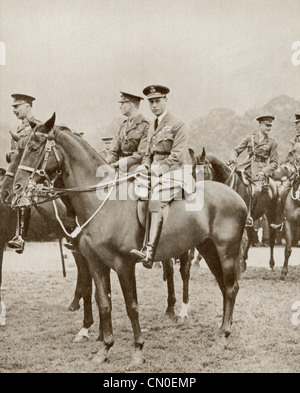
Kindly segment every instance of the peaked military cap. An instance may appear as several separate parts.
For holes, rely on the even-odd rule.
[[[270,115],[263,115],[265,116],[260,116],[255,119],[259,122],[267,122],[267,124],[272,124],[272,122],[275,118],[274,116]]]
[[[119,102],[119,103],[128,102],[139,102],[144,99],[144,98],[135,94],[128,93],[126,92],[120,91],[121,95]]]
[[[166,96],[170,91],[171,90],[167,87],[159,85],[152,85],[145,88],[144,88],[143,92],[147,97],[148,101],[149,99],[160,98],[165,98]]]
[[[297,119],[292,122],[296,123],[300,122],[300,114],[295,114],[295,119]]]
[[[14,100],[12,106],[16,106],[20,105],[24,103],[29,103],[31,105],[35,98],[31,96],[23,94],[12,94],[11,96]]]

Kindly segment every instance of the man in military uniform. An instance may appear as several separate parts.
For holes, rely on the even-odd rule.
[[[237,158],[243,151],[247,149],[248,155],[244,162],[238,164],[238,172],[245,172],[250,178],[254,184],[254,194],[260,191],[262,186],[278,167],[278,145],[276,141],[269,136],[272,127],[272,123],[275,118],[269,114],[256,118],[259,124],[258,132],[252,134],[248,134],[244,139],[232,152],[229,159],[229,163],[237,164]],[[276,223],[272,223],[271,226],[276,229],[282,229],[282,224],[276,221]]]
[[[300,143],[300,114],[295,114],[295,119],[294,121],[297,135],[294,138],[290,140],[292,146],[288,153],[287,158],[286,168],[290,169],[290,176],[284,176],[281,180],[279,187],[278,185],[279,196],[279,200],[278,213],[277,213],[280,218],[281,222],[284,222],[284,217],[283,215],[285,202],[288,194],[291,188],[291,177],[295,170],[294,164],[293,153],[293,148],[296,143]]]
[[[17,127],[16,135],[21,138],[27,136],[32,132],[32,128],[29,122],[40,124],[41,122],[35,119],[32,113],[32,105],[35,98],[31,96],[23,94],[12,94],[13,102],[12,106],[13,108],[13,112],[18,119],[21,120],[21,124]],[[23,207],[17,209],[17,224],[16,235],[12,240],[8,242],[8,246],[14,249],[18,253],[23,253],[25,244],[25,241],[28,229],[30,216],[30,207]],[[8,155],[8,160],[10,159],[13,152],[17,147],[17,142],[12,138],[11,147],[12,151]]]
[[[293,140],[292,138],[290,141],[292,145],[292,146],[288,153],[287,160],[290,164],[293,164],[293,147],[295,143],[299,143],[300,141],[300,114],[295,114],[295,120],[294,120],[296,131],[296,135]]]
[[[139,165],[141,162],[146,150],[148,129],[149,127],[149,122],[139,111],[140,102],[143,98],[139,96],[124,92],[121,92],[120,107],[122,114],[127,117],[122,123],[116,136],[112,142],[108,153],[106,157],[106,161],[116,168],[126,173],[132,165]]]
[[[103,137],[102,140],[104,142],[105,148],[100,151],[100,154],[105,158],[106,158],[108,154],[110,149],[111,143],[113,139],[112,137]]]
[[[245,161],[239,164],[239,168],[244,169],[251,179],[253,181],[264,180],[272,174],[274,170],[276,170],[278,166],[278,153],[277,149],[278,145],[276,141],[269,136],[274,118],[275,117],[267,115],[259,117],[256,119],[259,123],[259,129],[256,133],[247,135],[244,139],[232,152],[229,159],[229,163],[237,163],[237,158],[243,151],[247,149],[248,155]]]
[[[176,118],[167,111],[167,99],[166,95],[170,92],[169,88],[158,85],[153,85],[145,88],[142,92],[147,96],[151,110],[156,117],[154,123],[149,127],[147,150],[142,162],[141,166],[137,168],[137,173],[146,174],[151,170],[151,197],[149,203],[148,210],[150,214],[150,226],[148,243],[145,251],[131,250],[131,253],[138,256],[143,264],[145,268],[152,268],[153,263],[161,232],[163,223],[162,209],[181,192],[184,184],[180,186],[177,181],[172,182],[172,177],[176,171],[180,171],[187,158],[187,140],[188,130],[184,123]],[[156,180],[153,181],[154,176]],[[170,177],[166,176],[170,174]]]

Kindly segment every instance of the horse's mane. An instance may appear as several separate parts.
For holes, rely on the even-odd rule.
[[[97,152],[83,137],[82,135],[77,132],[72,131],[71,129],[65,126],[61,126],[55,125],[55,130],[67,132],[68,133],[77,140],[84,149],[89,151],[92,155],[91,159],[97,163],[99,164],[103,164],[103,161],[107,164],[109,165],[106,160],[101,153]]]
[[[217,177],[222,180],[224,177],[224,175],[226,180],[231,171],[230,167],[223,161],[215,155],[211,153],[209,153],[205,155],[207,159],[211,165]]]

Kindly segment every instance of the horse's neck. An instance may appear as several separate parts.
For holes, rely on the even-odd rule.
[[[231,171],[229,167],[225,165],[222,161],[218,160],[213,156],[210,156],[209,159],[210,162],[214,171],[215,180],[224,183],[228,180],[231,174]]]
[[[63,166],[62,164],[64,182],[66,187],[72,187],[95,184],[95,181],[99,182],[99,177],[98,176],[99,172],[98,168],[105,165],[108,165],[106,161],[86,142],[75,136],[66,132],[62,132],[58,134],[57,142],[58,146],[62,148],[63,152]]]

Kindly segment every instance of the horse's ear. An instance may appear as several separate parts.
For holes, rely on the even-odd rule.
[[[290,139],[290,143],[294,146],[296,143],[293,139]]]
[[[48,134],[50,131],[54,126],[56,117],[55,112],[54,112],[51,118],[44,123],[44,132]]]
[[[203,148],[201,156],[201,158],[203,161],[206,157],[206,151],[204,146]]]
[[[194,158],[195,154],[193,149],[192,148],[188,148],[189,153],[192,160],[194,160]]]
[[[9,131],[11,135],[13,140],[16,142],[18,142],[21,138],[17,133],[13,133],[12,131]]]

